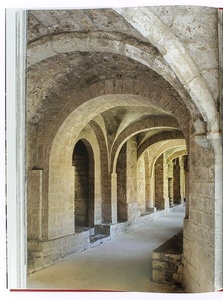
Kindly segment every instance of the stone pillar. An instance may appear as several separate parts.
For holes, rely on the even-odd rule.
[[[155,172],[156,171],[152,170],[152,173],[149,179],[150,184],[148,185],[150,186],[149,193],[149,210],[150,212],[154,212],[156,211],[155,196]]]
[[[173,161],[171,161],[168,165],[168,189],[169,205],[172,206],[173,204]]]
[[[152,175],[146,177],[146,207],[147,211],[152,212],[154,212],[156,209],[154,205],[154,176]]]
[[[112,200],[111,199],[112,194],[111,187],[112,189],[111,176],[112,178],[111,173],[107,172],[104,172],[102,175],[102,194],[101,213],[101,220],[103,223],[107,223],[111,222],[112,218],[112,211],[111,204]]]
[[[163,192],[164,204],[164,208],[165,210],[169,210],[170,205],[169,204],[168,186],[168,166],[166,162],[166,155],[164,152],[163,157]]]
[[[144,213],[145,211],[145,194],[146,190],[145,183],[145,162],[144,155],[143,155],[138,159],[137,166],[137,200],[140,210],[141,213]]]
[[[181,200],[181,204],[184,204],[185,198],[185,177],[184,162],[184,157],[182,156],[180,157],[179,157],[180,173],[180,190]]]
[[[155,164],[155,206],[159,209],[164,209],[165,207],[163,193],[164,184],[163,183],[164,174],[163,165],[163,154],[161,154],[157,160]]]
[[[101,170],[100,166],[96,166],[95,168],[95,172],[94,185],[95,185],[94,192],[95,193],[94,196],[95,201],[94,206],[94,225],[103,223],[102,222],[102,202],[103,196],[102,185],[101,174]]]
[[[61,166],[58,162],[58,165],[54,166],[49,174],[49,178],[50,186],[49,184],[48,209],[48,239],[51,239],[72,234],[74,233],[75,227],[74,219],[75,205],[75,200],[74,193],[75,189],[74,180],[74,167],[71,165],[63,165],[63,176],[60,176],[60,185],[58,188],[58,180],[56,184],[55,184],[53,179],[57,179],[55,175],[60,170]]]
[[[150,212],[154,212],[156,209],[154,206],[154,179],[152,174],[151,165],[150,167],[149,153],[147,150],[145,153],[145,202],[146,210]]]
[[[132,221],[136,219],[140,216],[140,212],[138,207],[137,198],[137,143],[135,137],[134,137],[130,139],[129,139],[126,144],[126,175],[126,198],[128,210],[128,221]]]
[[[152,195],[152,191],[151,187],[152,183],[151,185],[152,181],[151,176],[147,175],[146,178],[146,184],[145,188],[146,192],[146,209],[149,211],[152,207],[153,209],[154,205]]]
[[[117,222],[117,175],[116,173],[112,173],[111,176],[111,202],[112,218],[112,224],[118,223]]]
[[[180,175],[180,169],[179,158],[176,158],[173,163],[173,200],[174,204],[180,204],[181,202],[181,194]]]
[[[221,223],[216,223],[222,220],[221,210],[219,210],[218,204],[222,205],[222,199],[216,198],[216,188],[215,183],[216,177],[220,174],[215,171],[216,157],[213,148],[209,146],[209,141],[206,136],[201,136],[190,136],[189,159],[189,168],[187,174],[189,187],[187,187],[189,192],[187,199],[189,199],[189,215],[187,214],[184,224],[184,249],[183,262],[184,266],[183,273],[184,283],[189,292],[198,291],[214,291],[216,282],[220,277],[222,270],[222,239],[221,241],[222,232]],[[216,273],[218,267],[220,272],[217,275]],[[222,145],[218,149],[222,151]],[[222,176],[221,181],[220,185],[222,188]],[[208,269],[208,277],[206,275]]]
[[[28,191],[27,211],[28,223],[28,239],[31,240],[40,240],[42,237],[42,186],[43,170],[33,170],[28,172],[28,184],[29,182]]]
[[[126,166],[127,162],[126,153],[126,144],[124,144],[120,152],[118,157],[116,171],[117,169],[117,218],[118,222],[123,222],[127,221],[128,218],[127,213],[127,206],[126,193],[127,195],[126,186]]]

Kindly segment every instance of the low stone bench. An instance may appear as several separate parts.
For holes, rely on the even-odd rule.
[[[183,242],[183,232],[181,231],[163,244],[153,251],[152,262],[152,280],[159,283],[172,284],[182,286],[182,264]]]

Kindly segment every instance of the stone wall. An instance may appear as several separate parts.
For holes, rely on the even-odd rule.
[[[217,32],[217,9],[209,7],[171,6],[167,7],[152,7],[151,9],[161,18],[162,22],[169,25],[174,33],[180,40],[189,52],[199,68],[201,74],[205,79],[213,95],[216,103],[219,95],[218,80],[216,80],[218,65],[218,48],[216,36]],[[198,14],[200,18],[197,18]]]
[[[27,204],[28,226],[28,238],[31,239],[41,239],[42,237],[42,211],[43,207],[42,198],[42,181],[43,171],[41,170],[33,170],[28,172],[28,176],[29,184],[30,184],[28,192],[28,196],[30,200]]]
[[[75,234],[61,237],[45,241],[32,240],[28,241],[28,274],[42,269],[53,264],[54,263],[69,255],[79,251],[90,248],[90,235],[93,233],[89,230],[79,234]]]
[[[183,236],[182,231],[163,244],[153,251],[152,262],[152,280],[159,283],[170,284],[174,284],[182,287],[182,273],[183,269],[182,264],[182,258],[183,246],[182,248],[183,240]]]
[[[188,292],[194,291],[199,292],[206,292],[215,290],[214,284],[215,264],[214,266],[215,250],[215,188],[214,179],[215,175],[214,164],[214,157],[213,150],[209,144],[203,145],[203,147],[198,145],[193,138],[191,138],[190,161],[189,195],[189,218],[184,221],[184,244],[183,266],[184,264],[183,278],[184,284]]]

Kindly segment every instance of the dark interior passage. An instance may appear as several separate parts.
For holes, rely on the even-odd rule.
[[[83,141],[79,140],[75,146],[73,154],[73,164],[75,168],[75,179],[74,177],[75,183],[75,226],[81,226],[86,227],[93,226],[94,222],[94,174],[93,157],[89,155],[89,152]],[[88,145],[88,148],[90,149],[90,145]]]

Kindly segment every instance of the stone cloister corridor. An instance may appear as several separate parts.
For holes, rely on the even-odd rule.
[[[152,251],[183,228],[183,219],[185,215],[185,209],[180,205],[175,208],[170,214],[161,217],[148,223],[143,226],[124,233],[116,238],[82,252],[78,252],[51,266],[45,269],[28,276],[28,282],[27,287],[30,289],[57,289],[84,290],[131,291],[143,292],[182,293],[182,289],[174,285],[161,284],[152,281]]]
[[[145,7],[70,9],[29,9],[17,18],[25,25],[24,36],[19,39],[20,47],[26,47],[24,62],[25,73],[24,96],[25,117],[19,120],[25,127],[25,147],[19,154],[25,161],[24,179],[25,215],[25,257],[20,256],[26,261],[27,287],[45,287],[45,283],[57,287],[84,288],[85,274],[81,278],[83,285],[79,286],[78,275],[74,275],[77,281],[51,282],[43,278],[58,266],[67,265],[72,274],[71,259],[87,257],[88,253],[100,253],[100,249],[107,249],[107,254],[120,247],[128,253],[126,237],[146,233],[144,242],[129,245],[137,274],[143,277],[138,286],[141,291],[147,291],[148,286],[142,287],[150,281],[153,291],[163,287],[157,283],[158,275],[151,279],[151,274],[140,273],[140,267],[134,259],[134,250],[145,261],[147,247],[150,261],[153,249],[160,249],[182,229],[180,260],[173,277],[186,293],[213,292],[223,287],[223,192],[222,127],[223,123],[222,98],[222,11],[216,8],[188,6],[152,6]],[[153,258],[158,271],[169,266],[169,259],[173,253],[164,253],[162,263],[160,253],[156,252]],[[112,285],[109,279],[109,284],[99,289],[129,289],[123,285]],[[104,260],[98,268],[102,270],[109,263]],[[171,272],[168,268],[164,279],[169,280]],[[84,270],[89,267],[87,261],[82,263]],[[173,287],[169,286],[165,290],[173,293]],[[93,289],[93,282],[85,285]],[[155,223],[158,228],[152,229]],[[157,236],[157,241],[151,242]],[[157,232],[153,238],[152,233]]]

